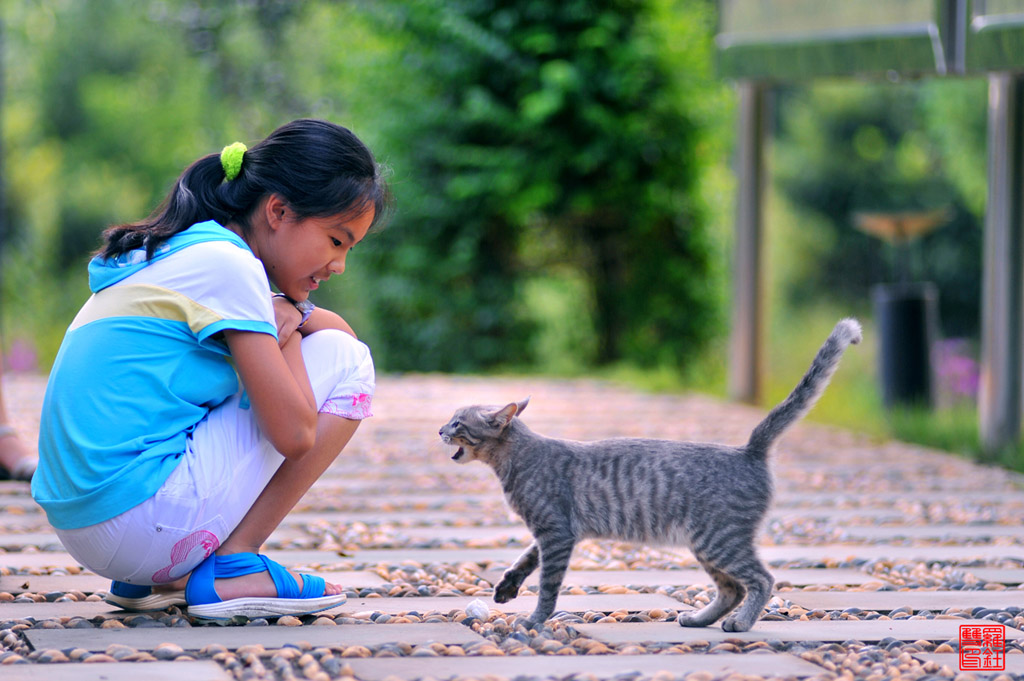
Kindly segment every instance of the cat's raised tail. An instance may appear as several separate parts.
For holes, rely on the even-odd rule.
[[[808,370],[794,389],[786,399],[771,410],[764,420],[754,428],[746,448],[749,455],[766,457],[772,446],[782,433],[806,414],[816,402],[824,391],[836,369],[845,350],[849,345],[859,343],[862,338],[861,326],[857,320],[848,318],[838,322],[828,338],[819,350]]]

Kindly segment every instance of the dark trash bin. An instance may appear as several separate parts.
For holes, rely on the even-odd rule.
[[[937,316],[938,292],[931,282],[894,283],[873,286],[872,296],[879,340],[879,367],[884,406],[917,406],[931,408],[934,403],[934,379],[931,352],[937,331]]]

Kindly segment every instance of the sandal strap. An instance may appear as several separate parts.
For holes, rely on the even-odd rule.
[[[222,602],[214,587],[214,572],[217,555],[212,553],[193,569],[186,584],[185,594],[186,602],[190,605],[217,603]]]
[[[231,578],[266,571],[274,582],[278,598],[317,598],[324,595],[326,584],[325,579],[313,575],[301,574],[302,584],[301,591],[294,577],[282,565],[262,554],[245,553],[222,555],[212,554],[193,570],[186,586],[186,599],[190,605],[217,603],[222,601],[214,587],[214,579]]]
[[[300,597],[304,599],[309,598],[320,598],[325,594],[326,588],[326,581],[319,576],[303,573],[301,575],[303,582],[302,591]]]
[[[256,554],[265,566],[265,568],[270,575],[275,585],[278,598],[296,598],[300,597],[300,591],[296,584],[296,580],[291,575],[283,566],[276,562],[261,554]]]

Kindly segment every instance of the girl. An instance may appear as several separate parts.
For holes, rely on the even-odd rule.
[[[347,254],[384,215],[390,197],[372,153],[347,129],[324,121],[303,119],[282,126],[250,150],[238,143],[196,161],[180,177],[162,207],[146,221],[113,227],[104,232],[105,245],[88,266],[92,295],[70,325],[49,376],[40,425],[40,461],[31,489],[66,548],[83,566],[114,580],[108,600],[128,610],[158,609],[187,602],[190,615],[207,618],[276,616],[320,611],[345,601],[341,588],[312,575],[295,575],[257,552],[260,546],[346,445],[370,408],[375,376],[369,352],[339,315],[311,305],[307,295],[332,275],[343,273]]]

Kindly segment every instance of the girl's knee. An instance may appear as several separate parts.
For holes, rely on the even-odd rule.
[[[308,364],[312,361],[319,361],[341,366],[352,365],[360,365],[368,362],[372,367],[372,359],[370,351],[367,345],[346,332],[335,329],[324,329],[303,337],[301,345],[304,357]]]
[[[370,407],[375,388],[375,374],[371,352],[365,344],[343,331],[330,329],[319,331],[303,338],[302,349],[308,372],[321,412],[333,414],[352,419],[362,419],[371,415]]]

